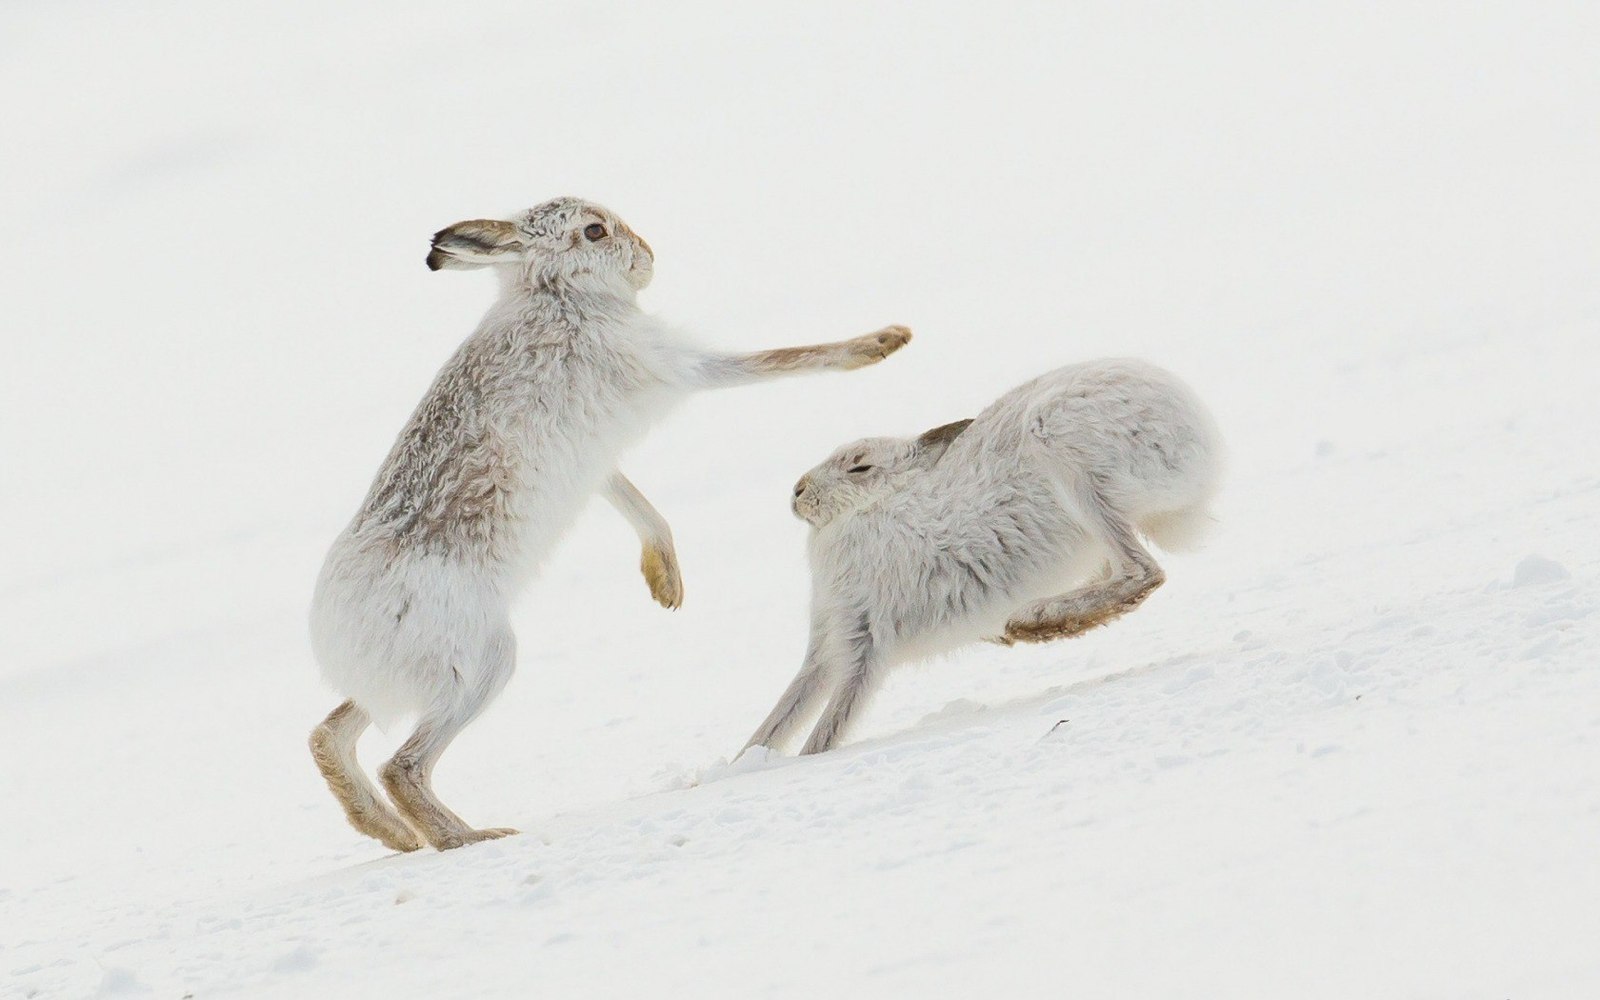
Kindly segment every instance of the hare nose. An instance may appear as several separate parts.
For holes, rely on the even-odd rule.
[[[794,497],[799,497],[804,493],[807,484],[802,480],[796,484],[793,490]]]

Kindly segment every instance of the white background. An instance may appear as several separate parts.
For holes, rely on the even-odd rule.
[[[0,9],[0,344],[0,996],[1233,996],[1580,997],[1600,994],[1600,615],[1600,373],[1600,18],[1592,4],[761,5],[289,4],[236,0],[223,4],[8,4]],[[470,821],[528,834],[443,855],[391,856],[347,827],[304,751],[305,733],[339,698],[319,684],[303,626],[314,571],[428,380],[490,301],[492,278],[423,267],[433,230],[571,193],[606,203],[653,243],[659,263],[645,306],[725,348],[779,347],[908,323],[917,340],[879,368],[700,397],[659,428],[623,466],[673,524],[687,577],[686,607],[671,615],[648,602],[630,530],[603,504],[586,514],[518,609],[520,675],[440,765],[440,793]],[[824,758],[726,766],[797,667],[804,634],[804,529],[786,510],[789,484],[840,441],[959,419],[1032,374],[1105,353],[1143,356],[1181,373],[1214,405],[1233,453],[1220,533],[1204,553],[1164,559],[1170,580],[1137,614],[1079,641],[1031,649],[978,648],[894,677],[854,743]],[[403,734],[373,734],[362,750],[375,763]]]

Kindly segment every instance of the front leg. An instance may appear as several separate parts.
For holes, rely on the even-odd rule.
[[[801,753],[807,755],[824,752],[833,748],[846,736],[870,697],[882,680],[882,658],[864,622],[858,632],[848,637],[848,646],[843,673]]]
[[[664,607],[674,609],[680,607],[683,599],[683,584],[670,528],[665,520],[632,483],[619,472],[614,472],[608,480],[605,492],[606,498],[636,530],[642,546],[640,567],[654,599]]]
[[[1094,482],[1085,480],[1077,484],[1080,505],[1092,537],[1098,537],[1108,546],[1108,565],[1098,580],[1061,595],[1040,601],[1012,615],[1006,625],[1003,642],[1043,642],[1073,637],[1111,621],[1138,607],[1165,579],[1163,571],[1137,537],[1130,522],[1107,502],[1104,492]]]
[[[834,678],[826,652],[827,643],[814,620],[811,638],[801,668],[768,715],[748,741],[742,751],[759,746],[781,751],[799,727],[812,716],[831,693]]]
[[[904,326],[894,325],[870,334],[839,342],[769,350],[737,355],[715,355],[702,358],[692,371],[691,380],[697,388],[722,388],[781,376],[829,370],[851,370],[875,364],[901,348],[911,340],[911,331]]]

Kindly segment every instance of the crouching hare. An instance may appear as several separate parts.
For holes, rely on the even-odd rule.
[[[1073,637],[1135,609],[1165,577],[1140,540],[1140,534],[1173,551],[1196,541],[1211,521],[1207,508],[1220,479],[1221,443],[1207,411],[1185,385],[1164,370],[1132,360],[1102,360],[1061,368],[1010,391],[975,418],[941,426],[913,439],[871,438],[846,445],[800,479],[794,489],[793,510],[812,526],[809,553],[813,580],[810,639],[801,670],[747,745],[779,748],[822,706],[821,716],[801,752],[824,752],[839,743],[889,667],[990,637],[1006,645]]]
[[[601,493],[637,531],[643,544],[642,569],[654,599],[670,609],[680,605],[682,585],[670,531],[661,516],[616,468],[617,456],[687,393],[801,372],[854,369],[876,363],[909,342],[910,332],[898,326],[842,342],[741,354],[710,353],[686,345],[669,327],[640,311],[635,297],[650,281],[654,257],[648,244],[610,211],[582,200],[561,197],[506,220],[463,221],[436,234],[426,263],[434,270],[494,267],[500,274],[500,297],[439,374],[405,425],[356,515],[331,547],[317,584],[311,616],[313,646],[325,678],[347,698],[314,730],[310,739],[314,759],[353,826],[393,849],[451,848],[515,831],[473,829],[441,802],[430,787],[434,765],[454,738],[497,696],[513,672],[515,643],[507,607],[592,495]],[[416,714],[416,729],[381,770],[386,800],[357,766],[355,743],[371,721]]]

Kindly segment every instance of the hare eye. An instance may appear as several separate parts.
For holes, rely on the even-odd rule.
[[[849,474],[857,474],[866,472],[871,470],[874,467],[870,465],[858,465],[847,470]]]
[[[605,227],[598,223],[590,223],[583,231],[584,235],[589,241],[594,242],[598,241],[607,235]]]

